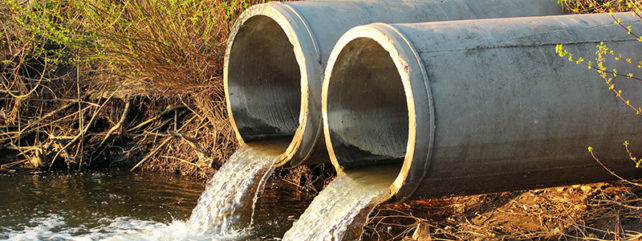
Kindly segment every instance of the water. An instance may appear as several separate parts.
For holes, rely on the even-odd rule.
[[[264,240],[277,240],[290,227],[282,240],[352,240],[359,239],[369,214],[375,206],[391,198],[390,185],[398,172],[386,166],[347,172],[334,179],[314,200],[310,206],[292,226],[292,218],[302,212],[309,198],[270,182],[262,198],[258,198],[277,164],[281,161],[280,155],[283,151],[283,143],[274,142],[240,148],[209,182],[200,196],[203,186],[188,180],[167,177],[134,175],[130,173],[53,175],[27,174],[0,174],[0,240]]]
[[[276,163],[282,151],[281,145],[260,145],[261,148],[244,146],[237,150],[212,178],[208,183],[205,191],[201,196],[198,203],[191,216],[189,223],[192,230],[198,233],[229,234],[238,232],[251,227],[254,214],[254,206],[258,195],[266,181],[272,174]]]
[[[204,185],[186,178],[158,175],[137,175],[126,172],[105,173],[45,174],[0,174],[0,240],[189,240],[273,240],[281,237],[294,221],[290,217],[295,217],[302,213],[311,198],[302,193],[297,192],[289,186],[276,182],[268,182],[262,196],[256,204],[257,210],[255,215],[253,228],[223,235],[203,234],[192,231],[188,219],[200,195],[204,189]]]
[[[396,177],[397,171],[392,167],[372,167],[364,170],[347,172],[336,177],[312,202],[308,208],[286,233],[283,239],[284,241],[295,240],[359,240],[369,215],[377,205],[389,199],[392,195],[389,187]]]

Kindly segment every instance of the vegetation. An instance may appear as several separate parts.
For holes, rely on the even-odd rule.
[[[629,72],[623,73],[617,69],[609,67],[607,60],[619,62],[624,62],[637,67],[637,69],[642,70],[642,60],[634,59],[638,56],[626,56],[611,49],[603,42],[596,46],[595,57],[587,60],[582,56],[575,56],[566,49],[562,44],[558,44],[555,50],[559,57],[567,58],[569,62],[586,66],[588,71],[593,71],[604,80],[605,86],[608,90],[613,92],[614,95],[637,115],[642,115],[642,106],[633,102],[624,96],[623,90],[616,86],[617,79],[627,79],[642,82],[642,78],[638,77],[639,73],[635,73]],[[585,13],[592,12],[609,13],[614,20],[614,24],[619,26],[623,29],[623,33],[632,36],[642,44],[642,33],[637,33],[632,30],[632,26],[623,24],[622,19],[614,17],[613,13],[620,11],[630,12],[642,21],[642,2],[630,0],[604,1],[600,2],[589,0],[582,1],[562,0],[557,1],[574,13]],[[624,141],[623,144],[628,154],[628,158],[635,164],[635,168],[640,168],[642,161],[631,152],[629,141]],[[596,155],[593,147],[589,146],[588,150],[593,158],[602,166],[618,178],[623,179],[615,173],[608,169],[599,159]]]
[[[112,75],[147,83],[154,87],[172,90],[186,90],[196,86],[205,84],[221,88],[222,63],[228,34],[237,14],[252,2],[248,0],[232,1],[228,2],[211,0],[207,1],[145,0],[138,0],[114,4],[110,1],[101,1],[79,2],[77,7],[83,16],[83,34],[93,41],[93,49],[86,49],[93,52],[86,54],[100,64],[105,65]]]
[[[617,12],[626,12],[634,10],[636,7],[639,11],[640,4],[639,1],[631,0],[557,0],[558,4],[560,4],[566,11],[578,14],[594,13]]]
[[[22,169],[54,169],[71,170],[115,165],[134,166],[140,170],[160,170],[207,178],[223,163],[237,147],[225,113],[222,80],[222,59],[230,28],[239,13],[244,9],[262,0],[78,0],[1,0],[0,7],[0,172]],[[383,205],[375,210],[367,227],[365,237],[375,239],[420,239],[424,232],[436,239],[629,239],[642,238],[639,227],[641,187],[602,183],[590,185],[440,199]],[[595,58],[572,56],[560,46],[557,53],[603,77],[607,88],[638,113],[641,105],[625,98],[626,90],[621,91],[614,84],[616,78],[638,78],[637,74],[620,73],[598,63],[607,58],[636,64],[635,56],[621,56],[604,46]],[[570,12],[581,13],[635,10],[640,17],[640,2],[633,0],[558,0]],[[308,167],[298,167],[278,177],[303,189],[317,190],[332,177],[332,173],[321,166],[313,169],[314,176]],[[639,160],[629,151],[631,159],[639,165]],[[623,26],[623,34],[628,34],[627,26]]]
[[[151,84],[149,87],[177,90],[186,90],[196,85],[209,84],[221,78],[222,61],[227,35],[236,17],[244,8],[260,1],[248,0],[224,1],[208,0],[204,1],[172,0],[138,0],[116,2],[103,0],[50,0],[29,2],[17,0],[3,0],[2,4],[5,36],[2,41],[3,49],[8,50],[9,57],[36,58],[45,56],[46,63],[53,62],[58,64],[60,59],[73,60],[67,64],[91,64],[94,68],[110,74],[110,79],[138,81]],[[20,62],[13,58],[8,58],[6,62]]]
[[[632,65],[637,66],[638,69],[642,69],[642,60],[636,60],[630,57],[615,52],[603,43],[597,45],[596,57],[592,60],[586,60],[580,56],[576,57],[560,44],[557,45],[555,51],[560,57],[567,58],[570,62],[586,66],[588,70],[596,72],[605,82],[607,88],[612,91],[615,95],[638,115],[642,115],[642,106],[632,104],[630,100],[624,97],[621,89],[616,88],[615,80],[619,78],[634,79],[632,80],[642,81],[642,79],[633,73],[620,73],[617,69],[608,67],[606,62],[607,58],[616,61],[625,62]],[[642,42],[642,33],[637,33],[632,31],[632,26],[626,26],[622,24],[622,20],[613,16],[613,12],[618,11],[628,11],[642,20],[642,2],[630,0],[607,1],[603,3],[599,3],[592,1],[582,1],[558,0],[568,7],[572,7],[571,10],[578,13],[585,12],[609,12],[613,18],[615,24],[623,28],[623,34],[625,33],[634,37],[640,42]]]
[[[156,160],[201,168],[225,161],[236,145],[225,114],[222,75],[222,63],[228,34],[237,15],[244,9],[262,0],[205,1],[179,0],[44,0],[40,1],[2,0],[0,7],[2,14],[0,59],[0,154],[17,161],[3,167],[56,168],[79,168],[98,163],[130,163],[156,147],[165,146],[143,160]],[[165,149],[172,145],[195,150],[199,155],[196,161],[189,155],[182,157],[175,151],[171,156]],[[211,135],[197,135],[205,127]],[[67,163],[60,167],[54,163]],[[201,148],[206,145],[214,148]]]

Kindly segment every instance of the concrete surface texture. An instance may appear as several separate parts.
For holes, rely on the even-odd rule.
[[[255,140],[278,139],[289,143],[283,146],[284,163],[297,165],[305,161],[328,161],[322,133],[321,100],[321,91],[324,69],[331,51],[339,37],[352,27],[375,22],[397,23],[526,16],[536,16],[561,14],[561,10],[554,0],[429,0],[425,1],[403,0],[381,0],[377,1],[328,1],[274,2],[251,7],[240,16],[232,30],[225,58],[224,79],[230,117],[241,144],[251,145]]]
[[[468,194],[592,182],[615,178],[590,157],[587,147],[593,146],[600,159],[611,169],[623,176],[641,176],[642,170],[635,168],[622,144],[626,140],[632,143],[642,143],[642,119],[612,92],[598,74],[584,65],[572,63],[555,52],[556,44],[563,44],[577,58],[581,56],[587,61],[595,58],[596,46],[602,42],[625,58],[642,56],[638,41],[614,22],[609,14],[592,14],[502,19],[472,20],[408,24],[390,24],[376,23],[351,29],[338,42],[330,57],[323,87],[323,111],[325,136],[331,160],[339,172],[371,166],[390,165],[402,169],[390,187],[398,199],[430,197],[457,194]],[[617,78],[617,89],[623,89],[627,99],[642,100],[642,86],[636,79]],[[608,57],[605,65],[622,73],[636,72],[637,66]],[[642,23],[628,12],[614,15],[626,26],[631,25],[634,31],[642,32]]]

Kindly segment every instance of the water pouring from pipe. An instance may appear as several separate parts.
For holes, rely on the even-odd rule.
[[[318,196],[285,237],[291,237],[316,224],[335,223],[333,219],[363,221],[355,213],[369,213],[373,206],[388,199],[400,200],[535,188],[610,180],[615,179],[586,153],[586,145],[597,146],[610,155],[601,156],[615,172],[628,177],[642,176],[642,172],[633,167],[619,144],[623,140],[642,142],[642,126],[638,117],[616,101],[610,92],[603,91],[601,77],[580,66],[558,67],[567,64],[554,53],[556,43],[564,43],[580,55],[590,56],[596,43],[604,42],[614,50],[640,51],[637,40],[623,33],[607,14],[541,17],[406,24],[374,24],[353,28],[339,40],[329,60],[323,91],[323,111],[326,146],[339,175],[334,182],[352,186],[342,188],[352,190],[369,190],[347,180],[359,180],[365,176],[387,182],[370,191],[372,196],[363,195],[366,204],[351,206],[360,210],[346,210],[340,215],[327,215],[327,219],[318,219],[335,188],[333,183]],[[349,221],[344,228],[331,228],[310,236],[314,240],[341,240],[359,238],[349,231]],[[626,87],[634,99],[642,99],[642,87],[637,83],[619,83]],[[642,29],[638,19],[626,13],[615,16],[635,29]],[[635,67],[622,62],[611,63],[616,69],[632,72]],[[348,197],[346,203],[359,202]]]
[[[352,27],[373,22],[414,22],[461,19],[561,14],[561,8],[551,1],[504,0],[408,1],[358,1],[313,1],[261,4],[247,9],[236,22],[231,32],[225,58],[224,79],[228,113],[234,130],[242,148],[250,148],[274,140],[281,140],[281,160],[269,163],[257,161],[256,166],[268,166],[297,165],[328,161],[322,130],[321,115],[321,91],[324,69],[333,46],[342,34]],[[254,170],[257,175],[270,175],[259,168]],[[212,188],[216,185],[221,180],[211,180]],[[261,180],[251,175],[248,180]],[[235,165],[232,159],[227,165]],[[214,179],[226,178],[218,175]],[[267,161],[273,158],[259,158]],[[334,16],[329,19],[321,16]]]

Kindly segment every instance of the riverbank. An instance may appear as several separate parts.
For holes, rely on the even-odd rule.
[[[192,211],[205,187],[202,183],[185,176],[158,173],[136,174],[125,170],[111,169],[105,172],[99,171],[66,173],[56,172],[1,174],[0,201],[0,240],[212,240],[218,237],[201,234],[192,229],[189,222]],[[252,229],[227,234],[233,239],[250,240],[274,240],[281,237],[294,221],[291,217],[300,215],[313,195],[292,195],[293,189],[287,185],[281,185],[277,182],[265,187],[264,198],[258,201],[254,218],[256,222]]]
[[[621,182],[610,182],[549,188],[543,189],[442,198],[381,205],[374,211],[367,227],[364,240],[545,240],[639,240],[642,236],[642,210],[638,207],[642,206],[642,188],[626,185]]]
[[[120,168],[146,176],[160,172],[189,177],[202,182],[209,179],[238,147],[227,118],[222,91],[222,57],[229,28],[238,14],[247,7],[261,1],[232,1],[228,4],[205,0],[201,5],[171,5],[169,9],[151,8],[146,4],[128,6],[108,11],[109,15],[96,15],[98,11],[83,12],[55,1],[44,1],[52,5],[30,6],[18,1],[3,1],[2,8],[3,31],[0,99],[0,173],[22,173],[34,170],[76,173],[80,171],[99,171]],[[534,190],[442,198],[381,205],[372,213],[364,235],[364,240],[401,240],[456,239],[460,240],[531,239],[568,239],[621,240],[641,238],[642,226],[642,190],[639,186],[618,182],[612,182]],[[279,168],[270,182],[292,188],[288,195],[315,195],[336,176],[330,163],[321,165]],[[581,1],[568,3],[568,8],[580,12],[600,11]],[[141,10],[157,14],[151,19],[161,19],[168,22],[147,22],[137,18]],[[118,14],[126,10],[133,15],[122,21]],[[128,24],[136,24],[138,32],[128,32]],[[282,196],[265,196],[266,201],[281,200]],[[184,16],[202,16],[193,21]],[[88,9],[100,10],[103,6],[96,5]],[[166,31],[152,26],[169,26]],[[101,26],[100,21],[115,24]],[[136,42],[141,37],[150,41]]]

